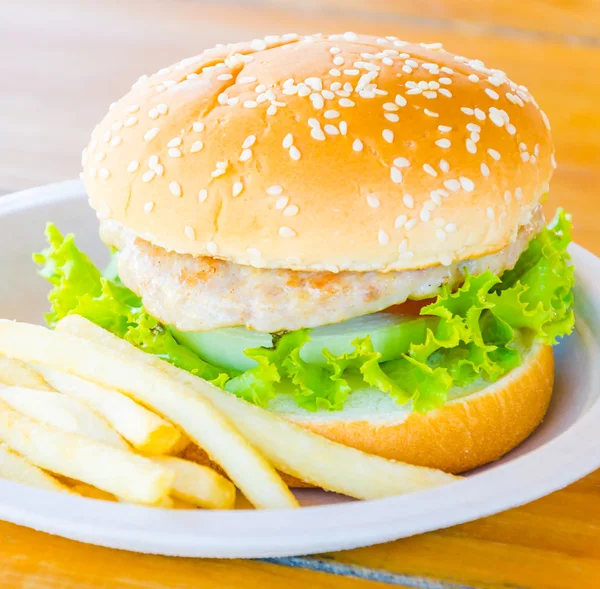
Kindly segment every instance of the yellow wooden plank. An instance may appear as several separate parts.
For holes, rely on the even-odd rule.
[[[124,589],[212,589],[263,589],[267,587],[284,587],[288,589],[320,589],[333,587],[343,589],[374,589],[382,585],[370,581],[247,560],[231,560],[172,558],[106,549],[51,536],[7,523],[0,523],[0,586],[4,589]]]
[[[564,490],[524,506],[493,516],[444,530],[377,546],[336,553],[332,557],[339,562],[360,565],[402,574],[440,579],[479,588],[498,589],[514,586],[541,589],[595,589],[600,586],[600,470]]]
[[[479,25],[487,32],[501,32],[518,35],[522,31],[570,36],[591,37],[600,35],[600,5],[595,0],[582,0],[575,2],[567,2],[559,0],[486,0],[477,2],[473,0],[424,0],[417,2],[413,0],[309,0],[304,4],[307,9],[332,15],[349,13],[356,18],[366,12],[369,17],[392,18],[396,21],[407,21],[409,17],[422,19],[414,22],[422,22],[425,18],[432,26],[463,27],[468,33],[472,32],[472,25]],[[293,0],[286,0],[282,3],[292,9],[297,8],[297,3]]]

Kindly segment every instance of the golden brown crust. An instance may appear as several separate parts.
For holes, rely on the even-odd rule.
[[[312,422],[295,419],[296,423],[331,440],[380,456],[417,465],[440,469],[453,474],[464,472],[498,459],[518,445],[534,431],[545,415],[552,393],[554,378],[554,358],[551,346],[538,345],[525,359],[523,365],[480,392],[446,404],[442,408],[425,414],[413,413],[402,423],[387,425],[378,425],[365,421],[347,421]],[[207,458],[203,451],[190,447],[186,457],[206,463]],[[284,477],[290,486],[309,486],[291,477]]]
[[[510,242],[538,204],[552,173],[553,144],[546,118],[527,89],[512,82],[503,73],[430,46],[366,36],[344,35],[325,37],[282,37],[215,48],[166,68],[139,83],[112,108],[94,132],[84,155],[84,181],[93,206],[101,217],[113,219],[149,241],[171,251],[217,257],[257,267],[315,270],[409,270],[498,252]]]

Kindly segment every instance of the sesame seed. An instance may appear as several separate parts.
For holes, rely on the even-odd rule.
[[[444,181],[444,186],[449,190],[452,192],[455,192],[460,189],[461,185],[461,183],[457,180],[453,179],[449,179],[449,180]]]
[[[232,197],[236,197],[240,195],[243,190],[243,183],[239,181],[237,181],[233,184],[232,189]]]
[[[200,122],[194,122],[192,126],[194,132],[201,132],[203,131],[205,127],[204,123]]]
[[[157,176],[162,176],[164,172],[164,168],[162,164],[157,164],[154,168],[153,170]]]
[[[446,97],[450,98],[452,97],[452,93],[447,89],[445,88],[441,88],[439,91],[440,94]]]
[[[384,246],[388,244],[389,242],[389,235],[382,229],[381,228],[378,232],[378,241],[380,245]]]
[[[121,120],[118,120],[114,122],[111,127],[113,131],[119,131],[123,126],[123,124]]]
[[[450,167],[449,163],[446,160],[442,159],[441,159],[439,163],[439,166],[442,171],[442,172],[446,173],[449,171]]]
[[[330,53],[336,55],[334,54],[339,54],[341,51],[342,50],[338,47],[331,47],[329,51]]]
[[[249,135],[244,141],[242,145],[243,150],[244,149],[252,147],[256,141],[256,136],[254,135]]]
[[[380,206],[380,202],[376,195],[372,194],[368,194],[366,198],[368,205],[372,208],[377,208]]]
[[[474,110],[472,108],[466,107],[461,107],[461,111],[465,114],[466,114],[470,116],[474,114]]]
[[[140,107],[139,104],[133,104],[127,107],[127,111],[131,113],[134,113],[138,111]]]
[[[324,128],[325,132],[330,135],[337,135],[339,134],[339,130],[336,126],[331,124],[328,124],[324,126]]]
[[[443,125],[439,125],[438,128],[439,131],[444,132],[450,132],[452,129],[452,127]]]
[[[105,157],[106,156],[105,152],[99,151],[100,152],[96,152],[94,156],[95,161],[102,161]]]
[[[272,185],[266,189],[267,194],[272,195],[278,195],[282,194],[283,190],[283,188],[279,185]]]
[[[334,65],[339,66],[344,65],[345,61],[343,57],[339,56],[335,56],[333,60]]]
[[[293,145],[293,135],[289,132],[284,138],[282,144],[283,148],[288,149]]]
[[[519,187],[517,188],[516,188],[514,193],[515,195],[516,200],[520,202],[523,198],[523,193],[521,188]]]
[[[495,160],[498,161],[501,159],[501,155],[500,154],[497,150],[490,148],[487,151],[490,156]]]
[[[132,173],[136,171],[139,167],[139,162],[136,160],[132,160],[129,164],[127,168],[128,173]]]
[[[339,101],[339,105],[342,107],[346,107],[346,108],[355,106],[355,102],[347,98],[341,98]]]
[[[440,241],[444,241],[446,238],[446,233],[441,229],[436,229],[436,238]]]
[[[394,226],[397,230],[398,229],[402,228],[406,223],[408,219],[406,215],[400,215],[395,219]]]
[[[250,100],[245,100],[242,107],[250,109],[255,108],[259,105],[258,104],[256,101]]]
[[[487,207],[486,212],[487,217],[489,220],[493,220],[495,219],[495,215],[494,211],[492,207]]]
[[[488,96],[494,100],[498,100],[499,96],[499,94],[494,90],[490,88],[486,88],[485,91]]]
[[[421,220],[421,221],[425,223],[430,221],[430,217],[431,217],[429,210],[428,210],[424,207],[420,212],[419,216]]]
[[[330,119],[334,119],[339,117],[340,115],[338,111],[334,110],[328,110],[323,113],[325,118]]]
[[[424,164],[423,167],[424,171],[428,174],[434,177],[438,177],[436,176],[438,175],[435,169],[429,164]]]
[[[475,187],[474,182],[470,179],[465,177],[461,177],[459,178],[460,184],[464,190],[468,192],[472,192],[473,191]]]
[[[504,194],[504,199],[507,204],[510,202],[512,195],[510,190],[506,190]]]
[[[387,111],[397,111],[399,110],[399,106],[397,104],[390,102],[388,102],[383,104],[383,109]]]
[[[204,189],[204,188],[199,191],[199,195],[198,198],[200,203],[202,203],[206,201],[208,197],[208,193],[207,189]]]
[[[148,214],[154,209],[155,204],[153,201],[149,201],[147,202],[146,202],[143,208],[144,208],[144,212]]]
[[[417,219],[411,219],[405,224],[405,228],[407,231],[412,229],[417,225],[418,221]]]
[[[507,132],[511,135],[515,135],[516,131],[516,127],[512,124],[510,123],[506,125],[506,128]]]
[[[194,240],[195,238],[195,231],[192,227],[188,225],[189,226],[185,226],[184,231],[184,233],[187,238],[191,240]]]
[[[217,76],[217,80],[222,81],[224,81],[229,80],[233,78],[232,74],[230,74],[224,73],[226,74],[221,74]]]
[[[363,149],[363,143],[359,138],[355,139],[352,145],[353,150],[356,152],[361,152]]]
[[[199,141],[196,141],[191,145],[190,150],[191,153],[195,153],[203,149],[203,142],[198,140]]]
[[[145,133],[143,137],[145,141],[149,141],[156,137],[156,136],[159,132],[160,129],[155,127],[156,128],[152,128]]]
[[[217,246],[213,241],[209,241],[208,243],[207,241],[206,247],[207,251],[212,255],[216,255],[218,250]]]
[[[176,196],[181,197],[182,195],[182,190],[180,184],[174,181],[173,181],[169,183],[169,189],[172,194]]]
[[[115,147],[121,144],[122,140],[123,139],[119,136],[113,136],[109,143],[110,145]]]
[[[394,140],[394,132],[388,129],[384,129],[382,132],[382,136],[385,141],[391,144]]]
[[[403,180],[403,176],[402,171],[395,167],[390,168],[390,174],[391,180],[395,183],[400,184]]]
[[[407,102],[407,101],[404,97],[399,94],[397,94],[395,98],[395,103],[400,106],[402,107],[406,106]]]
[[[257,81],[257,78],[254,76],[243,76],[238,79],[238,82],[242,84],[252,83]]]
[[[127,118],[124,123],[124,127],[130,127],[134,125],[138,122],[138,118],[135,116],[131,116]]]
[[[298,214],[298,210],[299,210],[297,205],[290,205],[284,209],[283,213],[285,217],[292,217]]]
[[[151,181],[155,176],[155,172],[152,170],[147,170],[142,176],[142,181],[146,183]]]
[[[505,121],[498,111],[495,110],[490,112],[489,117],[490,119],[496,126],[501,127],[504,125]]]
[[[448,148],[451,146],[451,142],[449,139],[443,138],[435,141],[435,144],[439,147],[444,148]]]
[[[486,163],[481,163],[480,170],[481,168],[481,172],[484,177],[489,177],[490,175],[490,170]]]
[[[388,121],[395,123],[399,121],[401,119],[400,118],[397,114],[393,113],[385,113],[384,116]]]
[[[239,157],[239,161],[241,162],[245,162],[252,158],[253,153],[251,149],[243,149]]]
[[[148,117],[154,120],[158,118],[159,116],[158,110],[155,108],[151,108],[148,113]]]
[[[407,158],[403,157],[398,157],[393,160],[393,164],[399,168],[408,167],[410,166],[410,162]]]
[[[520,155],[523,162],[528,162],[530,159],[530,154],[527,152],[522,152]]]
[[[177,158],[182,156],[182,152],[177,148],[169,148],[168,153],[169,156],[173,158]]]
[[[166,104],[162,103],[156,106],[157,110],[160,115],[166,115],[168,112],[168,107]]]
[[[157,155],[151,155],[148,159],[148,166],[150,169],[154,169],[157,164],[159,163],[159,159]]]
[[[296,232],[292,229],[286,226],[281,226],[279,229],[279,235],[282,237],[287,238],[291,238],[297,236]]]
[[[451,233],[455,232],[457,228],[455,224],[453,223],[450,223],[446,224],[445,228],[444,228],[447,233]]]
[[[474,154],[477,152],[477,148],[473,140],[467,137],[466,142],[466,148],[469,153]]]
[[[411,209],[414,208],[414,200],[412,196],[408,194],[404,194],[403,197],[403,202],[407,208]]]
[[[288,205],[289,201],[289,197],[285,196],[281,196],[283,197],[278,198],[276,202],[275,203],[275,208],[279,210],[283,209]]]
[[[110,171],[106,168],[101,168],[98,173],[98,176],[102,179],[108,179],[110,176]]]
[[[428,99],[435,99],[437,96],[437,92],[433,91],[424,91],[423,94],[424,97]]]

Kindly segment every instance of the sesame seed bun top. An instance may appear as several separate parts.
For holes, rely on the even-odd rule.
[[[303,37],[295,35],[273,36],[247,43],[219,46],[138,80],[128,94],[111,106],[83,154],[83,178],[93,206],[101,219],[112,219],[158,246],[182,253],[212,256],[259,267],[313,270],[403,270],[453,262],[499,251],[515,238],[520,226],[527,224],[547,187],[555,164],[548,120],[526,88],[509,80],[503,72],[447,52],[438,44],[410,44],[392,37],[380,38],[347,33],[340,35]]]

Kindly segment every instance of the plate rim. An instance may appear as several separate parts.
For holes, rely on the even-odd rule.
[[[297,510],[286,510],[284,526],[280,510],[248,511],[175,511],[124,504],[117,504],[58,494],[0,479],[0,519],[69,538],[103,546],[165,555],[240,558],[289,556],[347,549],[386,541],[448,527],[490,515],[534,500],[564,487],[600,467],[600,440],[596,434],[600,418],[600,397],[575,424],[534,451],[447,486],[384,499],[307,507]],[[0,197],[0,217],[59,201],[85,198],[85,190],[80,180],[74,179],[38,187]],[[600,296],[600,283],[583,271],[595,267],[600,271],[600,260],[581,246],[573,245],[571,251],[577,262],[578,283],[583,290]],[[577,328],[592,358],[600,348],[586,322],[578,321]],[[600,367],[590,361],[590,386],[600,387]],[[527,473],[528,478],[505,476],[507,470]],[[600,318],[600,304],[596,311]]]

